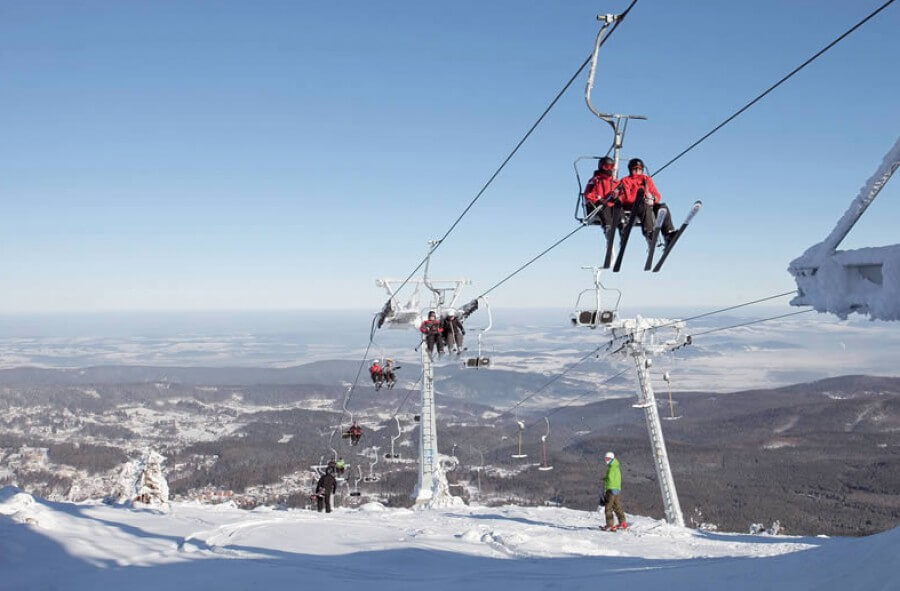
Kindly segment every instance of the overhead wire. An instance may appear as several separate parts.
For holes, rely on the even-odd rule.
[[[403,288],[458,225],[550,111],[584,69],[590,61],[590,55],[576,71],[484,185],[444,234],[432,247],[429,252],[407,277],[397,291]],[[889,0],[882,5],[752,100],[657,170],[654,175],[660,173],[719,130],[746,111],[782,84],[894,2]],[[512,272],[478,297],[484,297],[558,246],[567,240],[586,225],[581,224]],[[599,350],[602,345],[577,362],[501,415],[508,413],[542,391]],[[681,321],[696,319],[784,296],[797,292],[794,290],[692,317]],[[692,335],[697,336],[709,333],[796,315],[810,311],[804,310],[765,319],[754,321],[720,329],[715,329]],[[348,392],[344,407],[348,404],[360,375],[373,339],[371,337],[353,385]],[[601,41],[601,46],[617,28],[621,21],[638,1],[633,0],[613,26],[606,38]]]
[[[541,114],[515,146],[483,186],[459,215],[444,234],[433,244],[428,253],[410,273],[397,289],[396,293],[400,291],[422,267],[433,253],[439,248],[481,197],[548,114],[590,62],[591,55],[590,53],[577,70],[558,92]],[[357,384],[368,353],[368,349],[374,339],[375,321],[373,319],[373,328],[370,334],[369,344],[356,376],[345,401],[345,406],[347,405]],[[638,0],[632,0],[626,9],[620,15],[600,44],[601,47],[616,30]],[[523,269],[557,245],[554,245],[521,268]],[[561,243],[574,233],[574,231],[557,243]],[[510,278],[518,272],[517,270],[506,279]]]
[[[756,97],[747,103],[726,119],[693,143],[657,170],[652,176],[657,175],[696,147],[719,130],[736,118],[778,87],[803,69],[841,41],[847,37],[894,2],[894,0],[888,0],[849,29],[828,44]]]
[[[685,155],[726,125],[742,114],[778,87],[856,30],[895,1],[889,0],[879,7],[816,53],[759,95],[747,103],[726,119],[682,151],[657,170],[651,176],[657,176],[665,169]],[[523,265],[488,290],[485,295],[498,287],[543,256],[567,240],[579,230],[588,224],[582,223],[576,229],[569,233]]]
[[[554,106],[591,61],[592,54],[589,54],[571,77],[558,92],[541,114],[507,156],[452,224],[449,228],[429,251],[428,255],[424,258],[419,263],[406,278],[397,290],[398,292],[406,285],[425,263],[430,255],[434,253],[443,243],[446,238],[452,233],[465,216],[482,196],[496,178],[544,119]],[[600,47],[611,37],[620,24],[637,2],[637,0],[633,0],[612,26],[609,32],[600,43]]]
[[[802,310],[779,315],[767,318],[750,321],[729,326],[711,329],[697,333],[693,333],[689,336],[693,338],[717,332],[751,325],[803,314],[814,311],[814,307]]]
[[[675,320],[656,326],[651,327],[644,330],[653,331],[671,327],[683,322],[688,322],[699,319],[763,302],[769,301],[797,293],[796,289],[787,291],[734,305],[689,317]],[[629,338],[635,334],[633,331],[622,334],[612,340],[615,341]]]

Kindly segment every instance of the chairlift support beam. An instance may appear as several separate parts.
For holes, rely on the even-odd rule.
[[[622,17],[619,15],[606,14],[597,16],[597,20],[603,23],[601,28],[596,37],[591,59],[589,72],[585,90],[585,100],[588,108],[594,115],[606,122],[613,128],[614,138],[612,148],[614,163],[614,177],[618,174],[620,152],[629,120],[647,120],[646,116],[602,112],[592,104],[591,97],[597,67],[600,48],[610,26]]]

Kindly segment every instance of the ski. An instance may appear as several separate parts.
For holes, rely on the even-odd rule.
[[[701,207],[703,203],[699,200],[695,201],[683,223],[677,231],[672,239],[664,248],[663,254],[653,269],[654,273],[659,271],[677,242]]]
[[[620,246],[615,263],[613,267],[613,272],[618,272],[621,267],[625,250],[627,245],[628,240],[640,207],[639,203],[637,200],[633,205],[625,227],[624,227],[620,242]]]
[[[622,209],[621,204],[617,201],[612,211],[612,220],[610,225],[606,231],[606,252],[603,269],[608,269],[611,264],[614,245],[615,233],[619,223],[622,213]]]
[[[649,241],[647,258],[645,264],[644,270],[647,271],[651,270],[656,247],[662,225],[668,213],[667,208],[660,208],[657,217],[653,232]]]

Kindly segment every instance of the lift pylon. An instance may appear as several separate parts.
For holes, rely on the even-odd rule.
[[[667,522],[674,525],[684,526],[684,519],[671,470],[664,439],[655,396],[652,386],[650,372],[652,365],[652,356],[668,351],[685,343],[687,338],[684,334],[684,322],[647,318],[638,316],[633,319],[624,319],[616,321],[609,327],[615,341],[624,341],[624,345],[616,352],[632,358],[636,366],[639,384],[638,401],[634,406],[644,410],[657,475],[661,491]],[[658,339],[658,331],[663,328],[671,329],[675,336],[664,340]]]
[[[428,311],[434,310],[439,319],[443,310],[457,305],[462,288],[472,282],[467,279],[443,280],[432,279],[429,275],[431,255],[441,241],[429,241],[422,278],[403,281],[384,278],[376,280],[377,285],[386,289],[390,297],[376,317],[376,327],[386,323],[391,326],[419,329]],[[418,482],[413,494],[417,506],[459,502],[450,495],[446,479],[439,463],[433,365],[433,359],[425,344],[420,342],[422,368],[421,411],[419,418],[419,445]],[[432,294],[431,305],[413,314],[410,306],[400,311],[398,296],[399,287],[407,283],[426,287]]]

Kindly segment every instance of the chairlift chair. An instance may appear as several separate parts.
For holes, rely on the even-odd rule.
[[[547,430],[546,434],[541,436],[542,456],[542,462],[538,469],[540,471],[549,471],[553,470],[553,466],[548,463],[546,441],[549,436],[550,432],[549,420],[547,416],[545,419]]]
[[[482,297],[467,305],[466,309],[474,303],[474,307],[466,313],[466,316],[477,310],[479,302],[483,303],[487,313],[488,321],[487,325],[483,328],[475,329],[479,331],[477,337],[477,353],[475,357],[469,357],[465,359],[464,368],[471,369],[489,368],[491,365],[491,357],[483,355],[483,337],[492,327],[492,315],[490,305],[486,298]]]
[[[600,278],[603,268],[594,266],[583,266],[582,269],[594,271],[594,279],[595,287],[591,289],[586,289],[580,292],[576,300],[575,310],[571,317],[572,326],[580,326],[595,329],[601,326],[610,324],[615,320],[619,304],[622,296],[621,291],[615,288],[607,288],[601,283]],[[601,292],[604,291],[614,292],[618,294],[615,305],[612,309],[603,310]],[[587,294],[594,295],[593,301],[589,301]]]
[[[674,405],[672,397],[671,386],[670,381],[672,380],[668,371],[663,373],[663,378],[667,385],[669,405],[670,409],[670,416],[664,418],[664,420],[673,421],[682,418],[682,415],[676,416],[674,410]]]
[[[374,483],[379,481],[380,479],[374,472],[374,467],[378,462],[379,457],[378,452],[379,451],[377,447],[375,447],[373,456],[375,460],[369,463],[369,471],[367,475],[362,480],[367,483]]]
[[[354,487],[349,494],[352,497],[358,497],[362,495],[359,489],[359,483],[362,478],[362,470],[360,465],[357,465],[357,470],[358,474],[354,481]]]
[[[390,452],[384,454],[384,458],[387,460],[396,460],[401,458],[400,454],[395,452],[395,441],[401,437],[402,432],[399,419],[396,415],[394,418],[396,422],[397,430],[397,434],[391,437],[391,447]]]
[[[518,459],[523,459],[528,457],[528,455],[523,453],[522,446],[522,436],[525,426],[523,422],[516,419],[517,426],[518,430],[518,438],[517,453],[511,455],[511,458]]]

